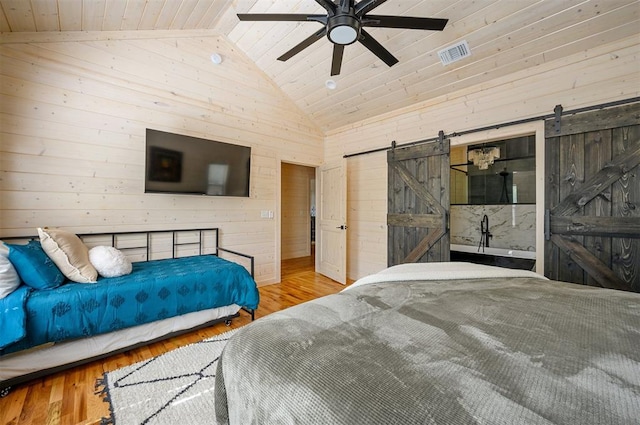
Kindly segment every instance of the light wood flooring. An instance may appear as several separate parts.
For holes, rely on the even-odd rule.
[[[8,396],[0,399],[0,424],[25,425],[56,424],[99,424],[102,417],[108,416],[108,405],[100,396],[95,394],[95,382],[106,372],[159,355],[165,352],[247,324],[251,321],[247,313],[241,311],[241,317],[234,319],[230,327],[222,323],[177,337],[122,353],[18,386],[12,389]],[[323,296],[339,292],[345,286],[314,272],[313,256],[283,261],[281,283],[263,286],[259,288],[261,299],[255,318],[259,318],[297,304]]]

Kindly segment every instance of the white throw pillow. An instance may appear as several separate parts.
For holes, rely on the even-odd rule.
[[[10,261],[6,256],[0,255],[0,299],[4,298],[14,291],[20,286],[21,282],[19,277],[15,269]]]
[[[97,246],[89,250],[89,259],[92,264],[100,275],[104,277],[117,277],[131,273],[132,269],[132,263],[123,253],[114,247],[106,246]]]

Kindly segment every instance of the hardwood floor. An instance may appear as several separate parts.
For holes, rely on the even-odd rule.
[[[165,352],[218,334],[250,323],[250,317],[245,312],[241,312],[241,317],[235,319],[229,328],[222,323],[177,337],[119,354],[21,385],[12,389],[8,396],[0,399],[0,424],[22,425],[93,424],[99,424],[102,418],[108,416],[108,405],[100,396],[95,394],[95,382],[106,372],[159,355]],[[261,299],[255,318],[259,318],[291,306],[323,296],[339,292],[345,286],[314,272],[313,256],[283,261],[281,283],[263,286],[259,288]]]

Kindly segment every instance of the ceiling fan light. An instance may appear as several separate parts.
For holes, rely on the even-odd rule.
[[[357,40],[358,36],[357,30],[347,25],[340,25],[335,27],[330,30],[328,35],[330,40],[335,44],[346,45],[351,44]]]
[[[361,25],[359,20],[354,16],[345,14],[330,17],[327,23],[327,37],[332,43],[340,45],[347,45],[353,43],[359,39]]]

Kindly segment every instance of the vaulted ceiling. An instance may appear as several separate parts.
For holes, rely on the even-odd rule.
[[[446,18],[450,20],[443,32],[367,27],[368,32],[400,61],[391,68],[359,43],[346,46],[341,74],[330,77],[332,44],[325,37],[285,62],[276,59],[322,27],[318,22],[239,22],[236,13],[326,13],[315,0],[0,0],[0,32],[82,31],[203,30],[225,36],[241,50],[313,120],[324,130],[330,130],[390,111],[405,107],[539,65],[625,38],[640,36],[640,0],[388,0],[375,9],[375,14]],[[466,39],[472,56],[446,66],[440,62],[437,51]],[[325,83],[331,77],[338,86],[333,90],[326,88]]]

